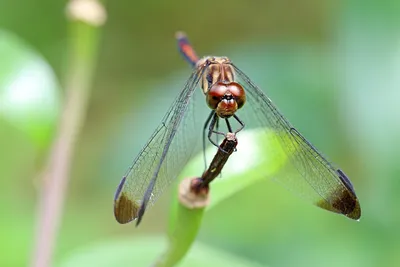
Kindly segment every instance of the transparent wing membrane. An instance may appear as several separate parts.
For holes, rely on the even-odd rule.
[[[267,96],[240,70],[235,65],[236,81],[241,84],[245,88],[247,99],[245,106],[236,113],[242,120],[246,122],[246,128],[255,128],[262,127],[266,129],[274,129],[276,136],[268,135],[269,138],[276,138],[284,151],[288,159],[287,163],[282,169],[275,179],[283,183],[285,187],[299,195],[309,200],[316,205],[328,210],[343,214],[353,219],[358,219],[361,213],[358,201],[350,182],[341,170],[337,169],[302,136],[284,117],[278,110]],[[240,140],[240,133],[237,138]]]
[[[144,211],[148,203],[151,204],[160,196],[162,192],[177,176],[191,157],[194,151],[199,150],[200,146],[195,144],[200,142],[202,134],[203,124],[209,112],[204,101],[204,97],[197,85],[204,69],[200,68],[193,72],[182,91],[172,104],[161,123],[152,135],[147,143],[141,151],[121,181],[115,196],[114,211],[117,221],[121,223],[126,223],[138,218],[138,213],[141,207]],[[201,95],[201,99],[196,95]]]

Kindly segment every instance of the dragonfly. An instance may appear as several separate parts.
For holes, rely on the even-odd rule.
[[[288,159],[275,178],[280,181],[290,190],[307,199],[320,208],[346,216],[357,221],[361,215],[361,208],[353,186],[346,174],[323,155],[288,121],[263,91],[227,57],[207,56],[199,58],[185,34],[179,31],[176,36],[180,53],[191,65],[193,70],[180,93],[173,102],[161,122],[137,156],[118,185],[114,199],[114,214],[117,221],[122,224],[136,220],[136,226],[140,223],[148,206],[152,205],[162,193],[177,177],[183,168],[194,154],[209,145],[218,146],[218,136],[230,133],[240,136],[240,131],[255,128],[265,129],[266,136],[272,130],[277,141]],[[203,140],[203,146],[200,145],[198,140]]]

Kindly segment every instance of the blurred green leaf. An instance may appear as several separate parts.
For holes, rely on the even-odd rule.
[[[0,31],[0,56],[1,60],[0,67],[0,117],[7,121],[16,128],[28,136],[34,144],[40,147],[48,143],[50,136],[54,129],[59,113],[61,99],[60,98],[60,87],[54,73],[48,63],[22,40],[18,37],[8,32]]]
[[[98,267],[121,266],[151,266],[154,262],[159,252],[166,247],[166,243],[164,239],[160,237],[155,236],[153,237],[139,237],[134,240],[128,239],[109,241],[106,243],[100,243],[95,245],[82,248],[76,251],[65,260],[55,266],[64,267],[94,266]],[[261,265],[247,259],[239,257],[222,250],[200,243],[196,243],[188,255],[179,265],[180,267],[188,266],[192,267],[201,266],[208,266],[255,267],[261,266]]]

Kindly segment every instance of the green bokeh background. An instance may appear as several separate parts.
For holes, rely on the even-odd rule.
[[[169,190],[147,214],[141,226],[116,224],[113,214],[113,195],[120,178],[159,122],[191,72],[177,51],[174,36],[176,30],[185,30],[200,55],[227,55],[266,92],[290,121],[319,149],[346,172],[353,182],[362,206],[361,222],[355,222],[309,205],[271,181],[258,183],[240,192],[206,213],[196,246],[213,252],[208,260],[227,258],[239,263],[238,259],[263,266],[400,266],[400,164],[400,106],[400,1],[320,1],[316,0],[218,1],[158,1],[109,1],[105,3],[109,18],[101,32],[101,42],[86,122],[77,143],[64,213],[55,251],[55,266],[99,266],[102,261],[83,264],[84,260],[119,256],[122,266],[127,266],[139,247],[152,255],[160,254],[167,225],[170,194]],[[65,1],[18,1],[0,1],[0,163],[0,266],[27,266],[31,257],[36,219],[37,185],[54,135],[64,93],[62,88],[68,23],[65,18]],[[24,62],[38,63],[32,67],[49,83],[26,84],[32,95],[23,102],[11,102],[6,93]],[[154,246],[154,240],[160,240],[160,246]]]

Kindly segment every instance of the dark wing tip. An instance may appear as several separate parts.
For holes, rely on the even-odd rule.
[[[355,206],[353,210],[353,211],[347,214],[343,214],[347,217],[355,220],[359,220],[361,216],[361,208],[359,203],[357,199],[356,200]]]
[[[340,179],[346,187],[349,190],[355,195],[356,195],[354,189],[354,188],[346,174],[340,169],[337,169],[336,171]]]
[[[118,198],[121,192],[126,180],[126,179],[125,175],[120,182],[117,188],[116,192],[114,196],[114,200],[115,202]]]
[[[337,169],[337,175],[338,173],[340,179],[343,183],[348,191],[346,192],[342,192],[341,197],[346,203],[347,200],[348,204],[347,207],[342,211],[346,211],[343,214],[349,218],[356,220],[358,220],[361,216],[361,208],[357,197],[354,188],[346,174],[340,169]]]
[[[129,222],[135,219],[138,211],[139,207],[135,200],[130,199],[122,190],[126,180],[126,177],[123,177],[116,191],[114,198],[114,214],[116,219],[119,223],[124,224]]]
[[[137,218],[138,210],[139,210],[139,206],[137,202],[128,198],[123,192],[115,201],[114,204],[114,214],[116,219],[120,224],[124,224],[128,223]]]
[[[136,227],[138,227],[142,219],[145,212],[146,208],[145,202],[143,202],[138,212],[138,216],[137,217],[138,219],[136,223]]]
[[[344,186],[336,188],[333,192],[331,192],[327,199],[322,200],[316,205],[327,210],[342,214],[351,219],[358,220],[361,216],[361,208],[353,187],[350,181],[346,175],[338,168],[337,173]]]
[[[361,210],[359,202],[357,198],[354,198],[344,191],[342,195],[335,194],[331,197],[331,201],[329,202],[324,199],[315,204],[317,205],[317,206],[326,210],[345,215],[347,217],[358,221],[361,216]]]
[[[148,203],[152,195],[153,187],[154,189],[155,180],[153,180],[148,187],[146,192],[142,201],[142,203],[139,210],[138,211],[137,215],[138,221],[137,219],[136,227],[139,225],[143,217]]]
[[[136,225],[137,226],[139,225],[142,219],[145,212],[147,206],[153,194],[153,192],[152,194],[154,188],[157,176],[155,176],[151,181],[144,195],[143,199],[141,203],[140,209],[138,210],[137,217],[138,219]]]

